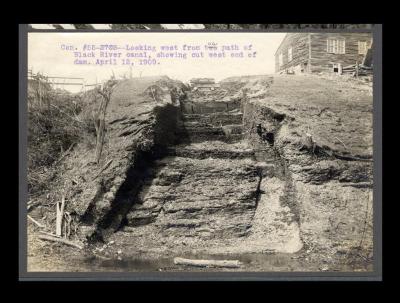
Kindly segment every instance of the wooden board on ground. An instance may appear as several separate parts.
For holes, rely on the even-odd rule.
[[[200,260],[188,259],[176,257],[175,259],[174,257],[174,264],[179,265],[184,265],[200,267],[217,267],[234,268],[238,268],[242,265],[241,264],[238,260]]]

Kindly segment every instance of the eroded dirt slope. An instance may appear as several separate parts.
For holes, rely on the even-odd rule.
[[[332,269],[344,264],[357,264],[358,269],[371,268],[373,258],[372,237],[373,212],[372,201],[373,174],[372,149],[372,96],[369,88],[354,82],[335,79],[322,79],[316,76],[276,76],[263,98],[248,98],[244,111],[245,125],[249,130],[249,138],[256,148],[265,149],[265,154],[274,153],[280,158],[285,170],[285,178],[293,180],[289,189],[292,194],[291,201],[284,201],[294,212],[300,225],[300,234],[304,245],[302,259],[321,264],[324,270]]]

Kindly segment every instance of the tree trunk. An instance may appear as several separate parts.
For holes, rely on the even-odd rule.
[[[96,131],[97,135],[96,142],[96,146],[95,159],[96,163],[99,163],[100,161],[104,141],[105,133],[105,120],[106,110],[108,102],[108,100],[103,96],[101,105],[99,110],[98,117],[95,124],[96,124]]]
[[[105,123],[104,119],[102,119],[99,121],[99,125],[97,133],[96,146],[96,151],[95,155],[96,163],[99,163],[100,160],[103,147],[104,137],[105,132],[104,134]]]
[[[97,91],[101,96],[102,98],[95,122],[96,132],[97,136],[96,141],[96,147],[95,160],[98,164],[100,161],[104,141],[105,133],[105,119],[107,107],[110,100],[113,88],[116,83],[113,76],[112,80],[108,81],[103,87],[103,89]]]

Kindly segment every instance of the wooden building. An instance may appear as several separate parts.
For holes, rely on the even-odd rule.
[[[362,64],[365,56],[372,43],[372,33],[287,33],[275,54],[275,71],[279,73],[292,73],[296,74],[303,73],[310,73],[329,72],[342,74],[342,67],[357,64]]]

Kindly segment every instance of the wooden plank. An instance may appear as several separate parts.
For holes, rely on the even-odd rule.
[[[183,265],[199,267],[210,267],[229,268],[238,268],[241,266],[241,262],[237,260],[200,260],[188,259],[177,257],[175,258],[174,259],[174,264],[179,265]]]
[[[56,234],[57,236],[61,236],[62,234],[62,221],[64,213],[65,203],[65,196],[63,193],[62,197],[61,204],[57,201],[56,206]]]

